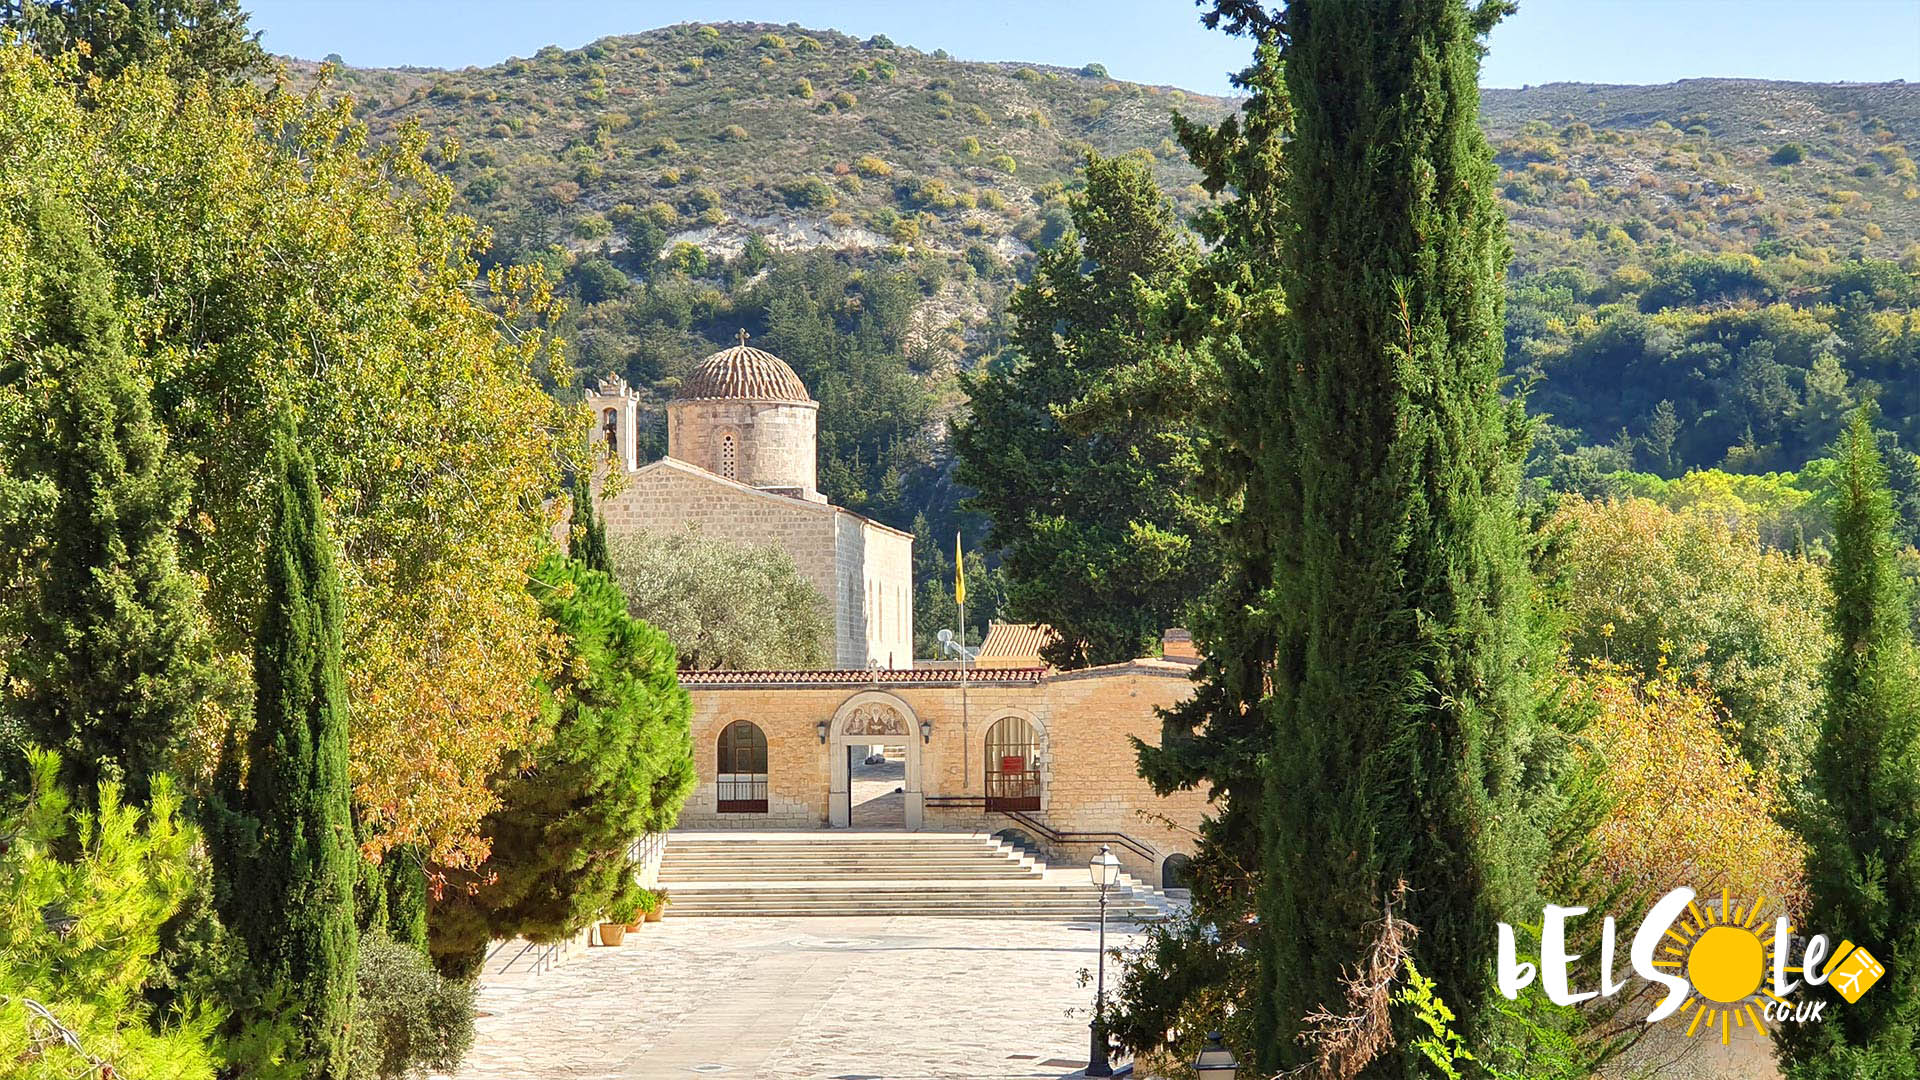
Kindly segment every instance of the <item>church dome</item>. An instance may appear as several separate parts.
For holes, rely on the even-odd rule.
[[[708,356],[697,364],[673,397],[680,401],[711,400],[749,400],[803,404],[813,404],[805,385],[789,365],[771,353],[745,345],[744,342]]]

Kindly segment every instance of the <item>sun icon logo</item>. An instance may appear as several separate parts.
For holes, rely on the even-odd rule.
[[[1732,903],[1724,889],[1718,906],[1688,903],[1687,917],[1676,921],[1665,933],[1673,941],[1663,944],[1656,967],[1681,968],[1693,991],[1677,1015],[1691,1015],[1687,1037],[1719,1027],[1723,1045],[1730,1043],[1732,1030],[1749,1026],[1763,1036],[1768,1032],[1760,1019],[1766,1000],[1788,1004],[1766,988],[1767,976],[1774,961],[1774,944],[1754,928],[1767,929],[1767,923],[1761,919],[1764,897],[1744,906]],[[1797,966],[1785,970],[1799,972]]]

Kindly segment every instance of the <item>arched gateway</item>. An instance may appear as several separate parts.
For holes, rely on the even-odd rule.
[[[830,784],[828,808],[829,824],[834,827],[849,827],[852,821],[852,747],[903,747],[905,752],[904,797],[904,826],[910,830],[922,827],[924,816],[924,792],[922,782],[922,738],[915,712],[901,697],[884,691],[872,690],[855,694],[842,703],[830,721]]]

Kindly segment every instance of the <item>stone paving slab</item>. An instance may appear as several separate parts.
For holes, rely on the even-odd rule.
[[[675,919],[670,914],[615,949],[595,948],[546,974],[511,973],[482,979],[475,1045],[457,1080],[677,1080],[702,1076],[750,1080],[1051,1080],[1075,1074],[1087,1051],[1091,990],[1079,977],[1095,965],[1095,935],[1092,923],[923,917]],[[1126,927],[1108,924],[1109,948],[1127,942]]]

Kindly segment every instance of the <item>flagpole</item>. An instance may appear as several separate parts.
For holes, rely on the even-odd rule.
[[[965,643],[965,607],[964,568],[961,555],[960,532],[956,530],[956,597],[958,613],[958,638],[960,645],[961,673],[962,725],[963,792],[970,790],[970,770],[971,750],[967,687],[968,659]]]

